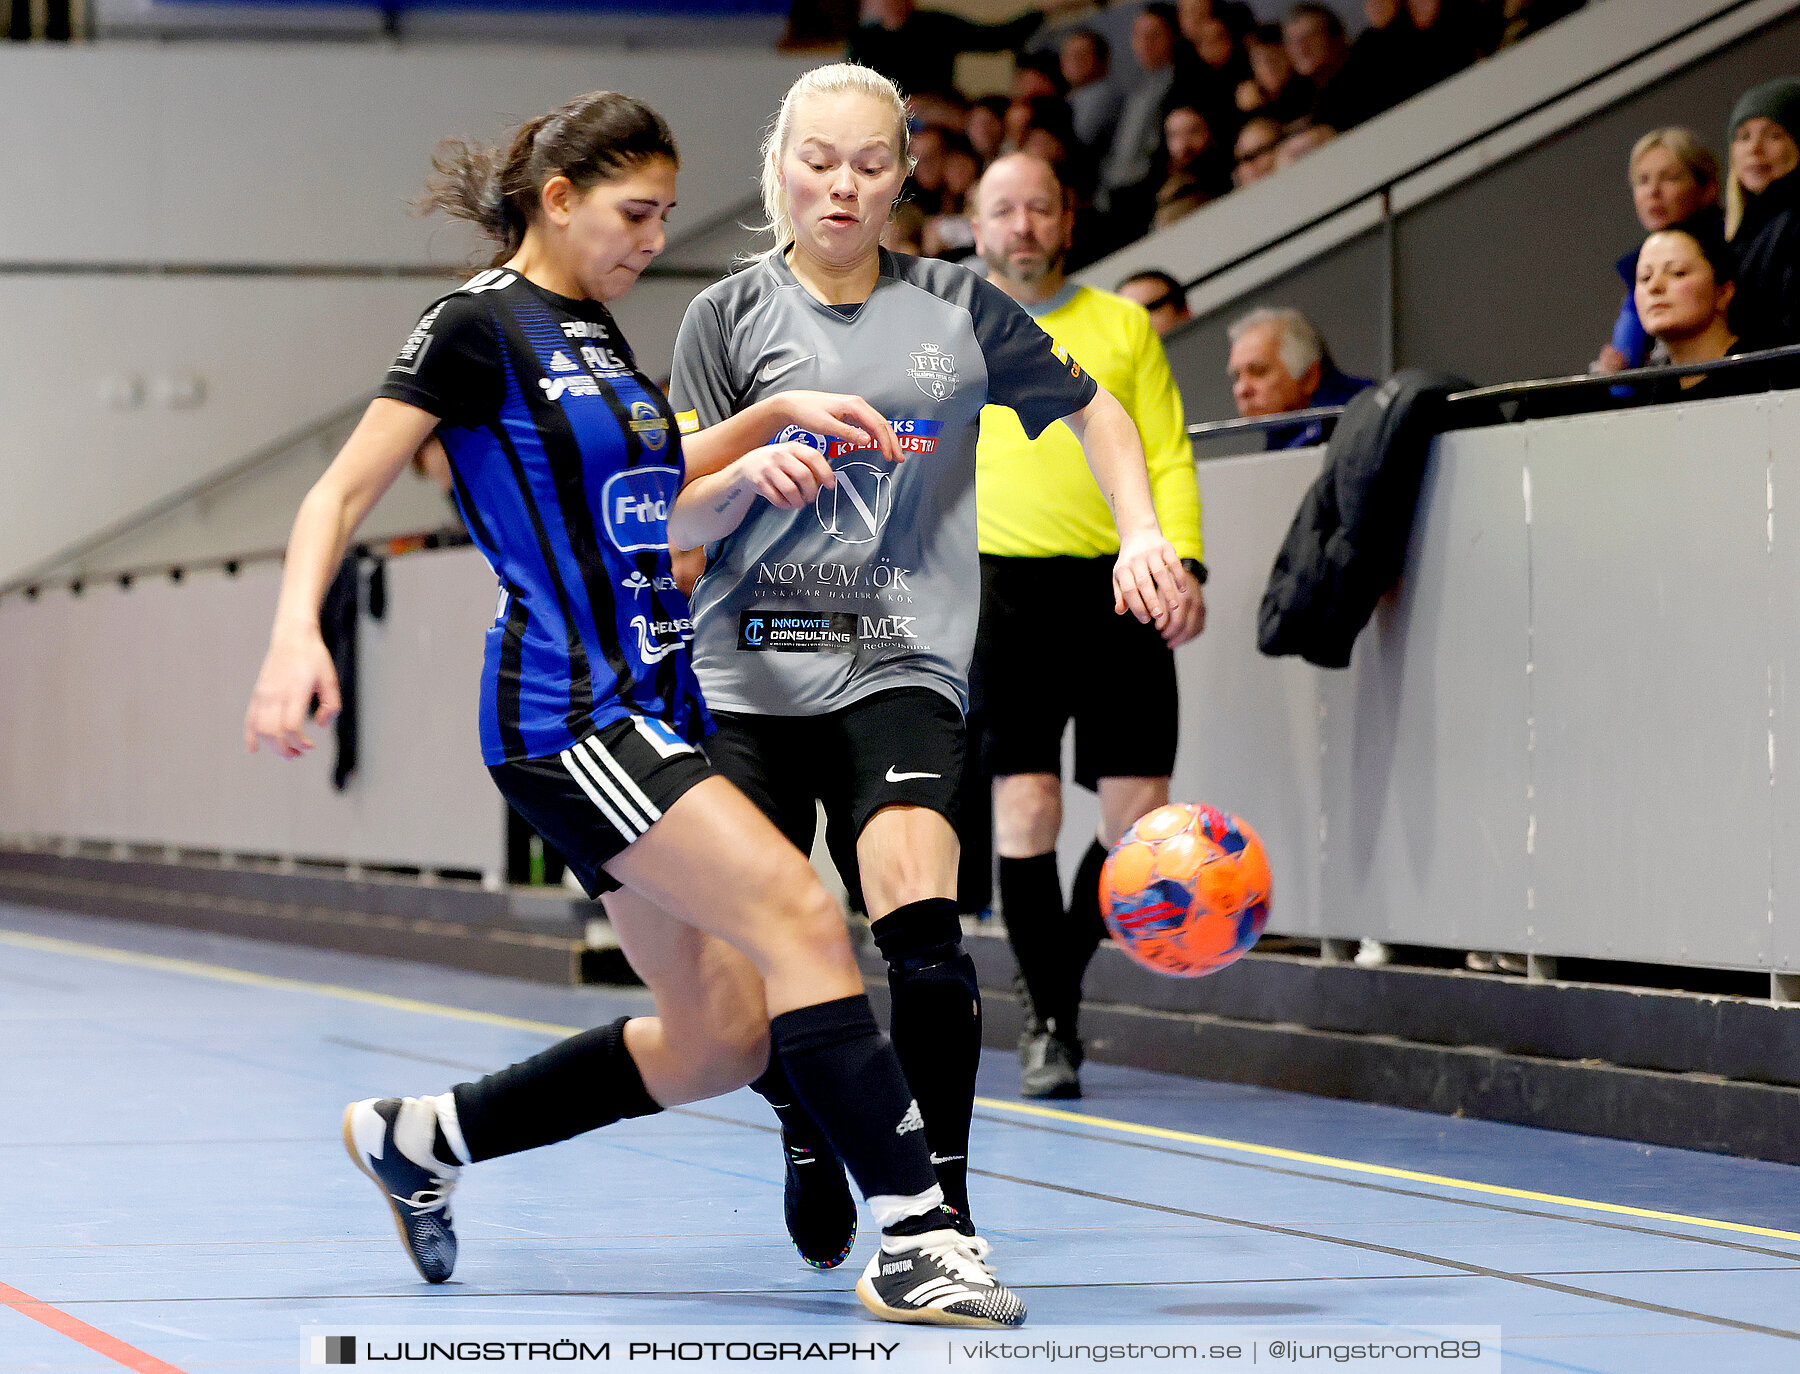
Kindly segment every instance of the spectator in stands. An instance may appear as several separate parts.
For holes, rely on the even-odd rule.
[[[1219,11],[1197,16],[1192,6],[1184,10],[1181,31],[1185,40],[1177,52],[1175,81],[1183,99],[1190,101],[1205,113],[1222,140],[1233,136],[1241,119],[1234,96],[1240,83],[1251,78],[1238,34],[1251,26],[1247,24],[1237,27]]]
[[[1582,8],[1587,0],[1483,0],[1484,8],[1495,12],[1490,34],[1484,35],[1483,50],[1491,53],[1512,44]]]
[[[969,110],[966,127],[966,136],[984,167],[999,156],[1005,136],[1005,113],[1010,103],[1006,97],[988,96],[975,103]]]
[[[943,156],[943,174],[937,214],[930,217],[921,233],[922,255],[958,261],[974,251],[974,235],[969,216],[968,200],[981,173],[981,166],[967,140],[959,136],[950,136],[946,140]]]
[[[1408,48],[1415,37],[1402,0],[1363,0],[1366,25],[1352,45],[1338,84],[1345,110],[1338,114],[1345,122],[1333,127],[1348,128],[1374,117],[1422,90],[1419,75],[1409,66]]]
[[[1772,346],[1768,340],[1751,337],[1733,325],[1731,308],[1736,289],[1734,256],[1722,234],[1714,227],[1693,222],[1651,234],[1640,248],[1635,291],[1638,314],[1673,364],[1708,362]],[[1671,378],[1635,388],[1631,403],[1656,403],[1749,394],[1800,382],[1792,363],[1758,364],[1681,378]]]
[[[929,218],[918,205],[901,200],[895,205],[888,224],[884,229],[880,240],[881,246],[893,252],[924,256],[923,236]]]
[[[1241,113],[1267,115],[1283,125],[1304,117],[1312,106],[1314,93],[1308,83],[1296,75],[1285,46],[1280,26],[1271,24],[1257,27],[1247,36],[1246,48],[1252,78],[1238,84],[1234,102]]]
[[[1016,101],[1040,98],[1064,98],[1067,93],[1067,84],[1061,73],[1059,58],[1054,54],[1040,52],[1022,54],[1016,59],[1010,89],[1012,99]]]
[[[1282,124],[1266,115],[1257,115],[1246,121],[1239,133],[1234,148],[1233,185],[1240,188],[1265,177],[1275,170],[1275,158],[1284,135]]]
[[[1303,123],[1300,127],[1291,129],[1282,139],[1276,150],[1274,165],[1276,171],[1292,165],[1311,152],[1337,137],[1337,130],[1328,125],[1317,123]]]
[[[1736,104],[1729,123],[1729,169],[1726,216],[1727,230],[1737,258],[1739,324],[1767,345],[1800,343],[1800,177],[1795,174],[1800,162],[1800,80],[1789,78],[1766,83],[1750,90]]]
[[[1164,120],[1164,146],[1165,178],[1156,195],[1156,207],[1152,223],[1155,229],[1174,223],[1232,188],[1231,161],[1214,137],[1205,114],[1190,103],[1182,103],[1170,109]]]
[[[863,0],[860,24],[850,37],[846,60],[872,68],[891,78],[907,96],[954,92],[954,58],[962,52],[996,52],[1017,49],[1042,25],[1045,15],[1039,10],[1030,10],[1011,22],[992,25],[977,23],[946,12],[917,10],[912,0]]]
[[[1126,95],[1112,143],[1100,169],[1097,205],[1112,221],[1118,244],[1128,242],[1140,236],[1150,219],[1156,187],[1156,160],[1161,147],[1163,106],[1173,88],[1176,33],[1174,6],[1164,3],[1152,3],[1135,18],[1132,31],[1132,51],[1146,76]]]
[[[1099,156],[1107,151],[1123,106],[1123,94],[1110,77],[1110,46],[1102,36],[1090,29],[1077,28],[1064,37],[1059,53],[1060,69],[1068,88],[1068,98],[1075,135],[1089,151]]]
[[[1336,367],[1319,333],[1299,311],[1287,308],[1257,309],[1233,322],[1227,330],[1230,343],[1228,372],[1238,413],[1244,418],[1277,415],[1292,411],[1345,404],[1356,394],[1374,384],[1367,379],[1347,375]],[[1270,450],[1305,447],[1323,442],[1326,427],[1323,421],[1313,420],[1267,430],[1264,445]]]
[[[1152,324],[1159,336],[1165,336],[1193,318],[1187,304],[1185,291],[1173,276],[1160,270],[1149,269],[1135,273],[1119,283],[1116,293],[1141,304],[1150,315]]]
[[[937,213],[943,185],[946,130],[934,125],[927,125],[911,135],[908,148],[914,159],[914,166],[905,183],[903,198],[908,202],[919,206],[928,215]]]
[[[1646,233],[1653,234],[1704,213],[1714,228],[1722,227],[1722,213],[1718,206],[1719,178],[1717,161],[1690,130],[1672,127],[1653,130],[1639,139],[1630,153],[1628,173],[1635,211]],[[1638,316],[1635,303],[1638,251],[1637,247],[1619,259],[1615,266],[1627,289],[1611,338],[1589,370],[1607,373],[1646,364],[1652,342]]]
[[[1474,14],[1469,7],[1469,0],[1405,0],[1413,34],[1406,50],[1408,63],[1413,71],[1416,90],[1422,90],[1458,73],[1474,63],[1480,55]]]
[[[1303,0],[1289,9],[1282,23],[1283,42],[1296,76],[1307,83],[1312,93],[1312,104],[1307,112],[1313,122],[1337,130],[1348,129],[1355,120],[1350,88],[1343,81],[1350,49],[1342,20],[1332,9],[1314,0]]]

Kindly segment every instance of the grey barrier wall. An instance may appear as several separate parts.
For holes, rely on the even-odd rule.
[[[1800,680],[1800,392],[1455,432],[1436,445],[1403,578],[1360,637],[1350,669],[1334,673],[1255,651],[1256,610],[1271,562],[1321,457],[1316,450],[1224,458],[1200,464],[1210,569],[1208,630],[1179,653],[1183,735],[1173,794],[1236,811],[1261,832],[1275,868],[1272,931],[1313,936],[1774,971],[1800,971],[1800,728],[1791,728],[1787,682]],[[493,578],[468,549],[394,560],[388,622],[364,625],[364,765],[345,794],[330,790],[330,741],[300,764],[243,755],[237,732],[267,634],[276,570],[0,601],[0,835],[182,846],[497,871],[500,805],[475,756],[475,698],[482,629],[493,612]],[[1063,845],[1070,872],[1096,821],[1091,799],[1071,788]]]
[[[1208,630],[1179,653],[1183,738],[1172,792],[1238,812],[1262,834],[1275,870],[1272,930],[1324,937],[1759,970],[1800,970],[1800,793],[1792,762],[1800,748],[1785,689],[1800,668],[1800,393],[1774,395],[1459,432],[1440,439],[1426,481],[1405,576],[1361,635],[1350,669],[1336,673],[1255,652],[1256,604],[1299,497],[1319,469],[1318,450],[1217,459],[1199,464],[1210,569]],[[1066,872],[1093,832],[1094,806],[1071,788],[1063,849]]]
[[[0,601],[0,694],[7,706],[0,738],[0,834],[58,841],[100,841],[367,863],[478,870],[497,879],[503,868],[503,807],[478,757],[476,709],[483,634],[496,605],[493,574],[471,549],[413,554],[387,564],[389,615],[381,622],[363,619],[360,635],[360,766],[343,793],[333,789],[334,732],[308,729],[317,748],[297,761],[244,752],[241,722],[266,645],[280,570],[273,562],[248,568],[235,578],[218,572],[192,574],[177,585],[164,580],[97,584],[75,596],[62,589]]]

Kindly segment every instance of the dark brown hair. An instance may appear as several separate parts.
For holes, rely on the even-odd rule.
[[[498,246],[491,265],[500,266],[517,252],[528,226],[537,216],[542,187],[557,175],[565,176],[581,191],[612,181],[656,158],[680,165],[672,131],[662,117],[643,102],[612,91],[587,93],[519,127],[507,147],[488,147],[458,139],[446,139],[433,154],[434,173],[417,207],[422,214],[438,210],[475,224]]]

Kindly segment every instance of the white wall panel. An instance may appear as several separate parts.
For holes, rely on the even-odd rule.
[[[0,581],[287,434],[297,432],[358,395],[371,393],[418,314],[443,285],[426,281],[307,281],[290,279],[26,276],[10,278],[0,297],[0,340],[9,341],[6,367],[0,370],[0,409],[8,418],[0,443]],[[192,409],[172,409],[149,398],[133,409],[115,409],[102,392],[107,379],[135,375],[147,384],[184,368],[205,378],[206,400]]]
[[[312,264],[461,262],[474,242],[468,232],[411,214],[438,141],[448,136],[496,140],[512,126],[585,91],[614,88],[645,99],[669,121],[682,151],[681,204],[670,226],[675,235],[754,194],[759,133],[794,76],[812,62],[758,51],[635,52],[492,46],[120,42],[96,46],[8,45],[0,53],[0,122],[16,133],[0,146],[0,260],[47,262],[307,263]]]

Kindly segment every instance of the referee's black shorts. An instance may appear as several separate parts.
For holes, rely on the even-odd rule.
[[[633,716],[609,724],[555,756],[489,766],[489,772],[505,799],[558,852],[592,898],[622,886],[603,866],[643,835],[683,793],[714,773],[705,755],[660,719]]]
[[[1178,695],[1173,654],[1155,627],[1113,612],[1112,558],[1017,558],[981,556],[983,598],[972,686],[975,709],[983,722],[985,771],[996,777],[1028,773],[1061,774],[1063,732],[1072,719],[1075,725],[1075,782],[1091,790],[1102,777],[1165,777],[1172,774],[1178,739]]]

